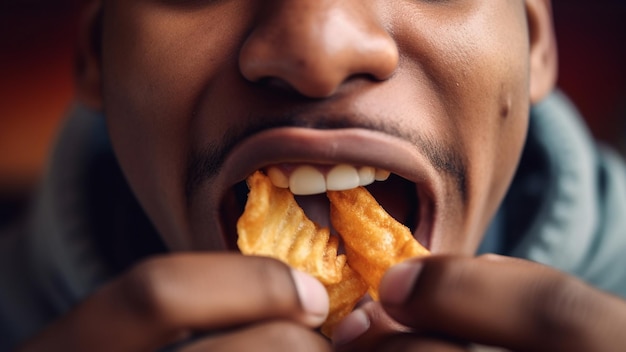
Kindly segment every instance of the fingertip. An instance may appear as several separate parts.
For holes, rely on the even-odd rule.
[[[303,272],[291,268],[291,273],[294,281],[300,303],[305,315],[305,323],[314,326],[319,326],[326,320],[329,309],[329,300],[327,292],[324,286],[317,280],[311,276]]]
[[[337,347],[345,345],[353,341],[366,332],[370,328],[371,324],[370,320],[366,312],[361,309],[357,309],[345,317],[335,328],[332,335],[332,339],[333,345]]]
[[[384,305],[395,306],[404,304],[409,298],[413,291],[416,282],[422,270],[423,264],[418,261],[406,261],[390,268],[383,277],[379,289],[380,300]]]

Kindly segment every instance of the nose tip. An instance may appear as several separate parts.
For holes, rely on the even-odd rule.
[[[302,95],[313,98],[328,97],[337,91],[342,84],[355,76],[366,76],[373,80],[384,80],[390,77],[397,67],[399,54],[395,41],[370,14],[364,11],[352,11],[348,8],[321,6],[299,6],[307,0],[285,0],[282,11],[274,11],[256,26],[245,41],[239,56],[239,64],[242,75],[251,82],[272,81],[280,81]],[[319,3],[323,0],[313,0]]]

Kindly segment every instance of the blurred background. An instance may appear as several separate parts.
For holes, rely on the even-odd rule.
[[[60,123],[71,104],[74,92],[73,81],[73,53],[81,0],[0,0],[0,225],[20,214],[25,208],[45,166],[46,159]],[[595,136],[600,140],[626,152],[626,0],[553,0],[556,32],[558,37],[560,54],[560,72],[559,85],[575,102],[586,118]]]

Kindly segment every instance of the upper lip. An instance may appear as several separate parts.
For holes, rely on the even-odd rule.
[[[370,166],[388,170],[416,184],[420,197],[420,213],[427,218],[421,219],[418,231],[428,231],[417,235],[428,243],[433,230],[437,200],[442,196],[443,187],[436,176],[436,170],[424,155],[408,141],[381,132],[359,128],[348,128],[325,130],[295,127],[282,127],[262,131],[243,140],[228,154],[221,171],[216,177],[215,182],[216,189],[224,190],[220,198],[236,184],[242,181],[253,172],[271,164],[295,162],[293,163],[332,164],[346,163],[357,166]]]

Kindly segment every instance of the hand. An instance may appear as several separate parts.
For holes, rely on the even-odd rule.
[[[338,328],[334,337],[341,351],[460,351],[475,350],[474,344],[496,346],[516,351],[623,351],[626,345],[626,301],[595,289],[572,277],[542,265],[517,259],[489,255],[477,258],[433,257],[409,261],[393,267],[384,277],[380,287],[380,304],[370,303],[352,313]]]
[[[286,265],[272,259],[231,254],[182,254],[148,260],[102,288],[23,347],[21,351],[153,351],[186,340],[191,336],[200,336],[178,350],[185,351],[221,350],[240,351],[299,351],[306,345],[308,351],[328,351],[330,347],[326,340],[313,330],[325,320],[328,308],[328,299],[324,287],[310,276],[290,270]]]

